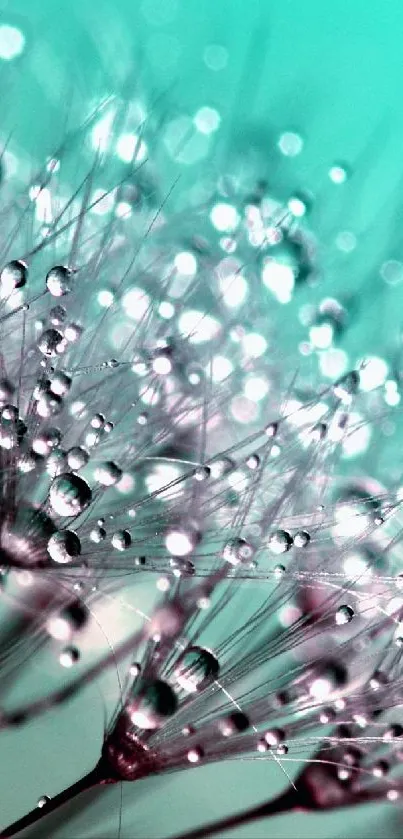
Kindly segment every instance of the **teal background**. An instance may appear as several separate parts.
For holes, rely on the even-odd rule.
[[[176,165],[163,150],[157,150],[162,190],[168,190],[179,169],[182,176],[173,196],[173,206],[186,206],[190,188],[207,172],[224,171],[237,153],[246,154],[251,170],[267,169],[281,196],[301,187],[313,195],[311,223],[321,245],[326,282],[319,294],[358,290],[360,307],[345,344],[352,356],[369,352],[388,354],[401,329],[402,286],[385,287],[378,275],[382,260],[402,257],[401,224],[403,157],[402,56],[403,6],[399,0],[334,0],[331,4],[310,0],[155,0],[3,0],[0,4],[1,21],[20,26],[28,39],[24,58],[1,69],[4,134],[13,129],[13,150],[36,162],[59,141],[65,114],[64,102],[73,88],[71,119],[83,119],[91,102],[117,91],[132,72],[146,99],[162,95],[155,108],[169,115],[192,115],[203,105],[217,108],[223,121],[207,157],[192,166]],[[122,816],[121,837],[163,837],[271,796],[281,789],[284,780],[278,767],[259,760],[199,769],[123,788],[122,808],[119,787],[107,791],[83,810],[72,807],[57,825],[53,819],[46,835],[67,839],[118,836],[119,811]],[[5,823],[33,806],[40,794],[52,794],[93,766],[101,743],[105,703],[111,708],[118,691],[113,673],[100,688],[93,688],[73,704],[40,721],[32,729],[1,735],[2,788],[8,790],[1,817]],[[398,811],[387,805],[321,816],[287,817],[238,831],[243,837],[311,837],[339,839],[401,836]],[[297,158],[281,159],[275,148],[279,134],[285,130],[297,130],[304,139],[303,153]],[[209,70],[203,59],[204,49],[214,43],[228,50],[228,65],[219,71]],[[326,171],[335,161],[345,161],[351,170],[351,180],[340,188],[330,184]],[[357,235],[357,248],[349,257],[336,252],[334,238],[343,229]]]

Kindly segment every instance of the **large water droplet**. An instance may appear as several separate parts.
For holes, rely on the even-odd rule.
[[[14,260],[5,265],[0,274],[0,285],[3,296],[8,296],[16,289],[24,287],[27,281],[28,271],[26,264],[20,260]]]
[[[167,719],[175,713],[177,708],[177,698],[173,690],[168,683],[161,680],[157,680],[145,685],[129,704],[127,710],[132,723],[140,728],[147,729],[155,729],[161,727]]]
[[[91,489],[83,479],[74,474],[69,474],[65,473],[54,479],[49,491],[49,501],[52,508],[59,516],[75,516],[81,513],[91,501],[92,495]]]
[[[192,693],[203,690],[213,681],[218,677],[219,671],[219,663],[215,656],[207,649],[197,646],[190,646],[183,654],[180,658],[175,667],[175,678],[178,685],[188,693]]]
[[[68,564],[75,558],[80,555],[81,549],[80,539],[74,531],[68,530],[67,529],[56,532],[49,540],[47,549],[50,556],[53,561],[59,564]]]
[[[57,330],[52,328],[43,332],[38,341],[38,350],[44,355],[48,357],[54,357],[60,352],[64,345],[62,333]]]
[[[71,280],[72,272],[68,267],[58,265],[52,268],[48,273],[46,279],[46,285],[48,290],[52,296],[57,297],[65,296],[67,294],[71,291]]]

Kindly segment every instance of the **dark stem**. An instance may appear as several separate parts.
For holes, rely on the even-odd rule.
[[[302,808],[300,797],[294,788],[289,788],[281,795],[270,801],[244,811],[245,812],[216,821],[175,837],[175,839],[203,839],[224,831],[265,818],[278,815]]]
[[[49,800],[44,807],[37,807],[18,820],[7,827],[0,833],[0,838],[14,836],[24,829],[31,826],[80,794],[89,790],[95,786],[108,783],[113,783],[114,779],[105,777],[105,768],[101,760],[94,769],[82,778]]]

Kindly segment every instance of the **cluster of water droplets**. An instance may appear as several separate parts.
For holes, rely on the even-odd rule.
[[[400,508],[403,497],[398,477],[383,486],[371,472],[354,479],[345,458],[363,428],[372,428],[385,408],[383,381],[372,391],[365,362],[340,376],[294,375],[297,354],[319,357],[342,332],[349,315],[338,299],[326,298],[299,316],[311,342],[292,346],[293,319],[279,310],[320,280],[316,243],[304,219],[310,203],[297,194],[281,203],[263,182],[240,191],[235,180],[217,179],[206,206],[179,216],[159,201],[152,161],[127,160],[117,187],[100,190],[110,150],[104,148],[69,198],[62,200],[64,152],[60,149],[23,193],[24,202],[10,208],[0,275],[0,446],[1,674],[4,678],[0,729],[21,725],[77,694],[106,669],[132,656],[118,706],[105,732],[100,764],[102,781],[128,780],[230,758],[255,756],[282,764],[310,747],[313,758],[301,776],[306,808],[319,809],[382,795],[397,799],[402,784],[386,781],[401,759],[399,722],[382,722],[392,706],[401,706],[403,633]],[[144,610],[139,595],[127,636],[94,662],[88,652],[98,612],[109,599],[120,610],[119,592],[134,576],[147,571],[156,603]],[[19,665],[44,647],[60,668],[60,683],[17,704],[8,702],[7,686],[18,679]],[[45,223],[37,208],[45,194],[51,205]],[[50,800],[43,795],[37,807],[46,811]]]

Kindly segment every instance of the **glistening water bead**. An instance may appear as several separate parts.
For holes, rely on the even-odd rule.
[[[284,530],[277,530],[270,535],[269,540],[269,549],[273,554],[278,555],[289,551],[293,544],[293,539],[290,533]],[[305,545],[305,539],[300,540],[298,537],[298,544],[301,540]],[[306,541],[306,544],[309,540],[309,537]]]
[[[351,622],[354,616],[354,612],[353,608],[347,605],[343,605],[338,608],[336,612],[335,619],[337,625],[345,625]]]
[[[65,473],[56,478],[52,483],[49,492],[49,502],[54,512],[58,515],[64,517],[73,517],[83,512],[90,502],[92,497],[92,493],[88,484],[81,478],[74,474]]]
[[[27,266],[22,260],[14,260],[5,265],[0,274],[0,289],[4,296],[10,295],[14,290],[23,288],[27,282],[28,272]]]
[[[223,557],[225,561],[234,566],[251,561],[254,555],[254,550],[251,544],[249,544],[244,538],[236,538],[229,541],[225,546],[223,552]]]
[[[166,721],[170,717],[174,714],[177,709],[178,703],[177,698],[172,688],[167,682],[158,679],[143,686],[137,686],[138,679],[136,682],[136,693],[132,701],[129,702],[128,709],[128,714],[132,723],[138,727],[144,729],[155,729],[161,727]]]
[[[60,265],[52,268],[48,273],[46,277],[46,286],[51,295],[55,297],[61,297],[67,295],[71,290],[71,281],[72,271],[65,266],[60,266]]]
[[[354,683],[353,697],[340,658],[359,674],[368,657],[354,647],[356,625],[358,642],[381,630],[391,614],[386,598],[390,578],[364,577],[354,572],[346,590],[346,555],[333,541],[333,500],[327,486],[337,479],[337,448],[331,435],[333,411],[359,404],[363,424],[372,419],[359,390],[358,374],[350,374],[333,388],[326,383],[314,392],[304,376],[294,388],[295,354],[275,353],[275,334],[283,331],[262,302],[274,296],[281,305],[290,302],[299,281],[314,279],[310,241],[295,218],[310,207],[292,188],[288,209],[273,201],[262,177],[238,191],[236,180],[219,178],[213,230],[204,210],[179,221],[164,210],[143,236],[146,209],[157,201],[129,202],[129,210],[141,209],[141,225],[123,216],[120,188],[109,195],[111,216],[87,212],[87,184],[104,182],[96,165],[87,180],[78,224],[69,224],[79,192],[62,211],[60,238],[54,220],[48,224],[49,248],[35,207],[14,254],[26,253],[28,239],[40,242],[31,277],[29,316],[18,309],[3,348],[6,356],[0,391],[0,446],[3,499],[0,538],[5,574],[26,595],[41,588],[44,578],[51,594],[44,604],[26,596],[39,636],[66,670],[83,659],[73,676],[63,672],[61,692],[47,686],[43,703],[29,705],[27,720],[69,698],[107,668],[128,665],[113,720],[119,727],[112,776],[135,780],[148,772],[180,769],[203,761],[255,757],[257,740],[266,760],[287,754],[286,735],[293,751],[301,733],[304,745],[321,739],[318,722],[329,725],[341,714],[361,727],[369,691]],[[145,605],[141,588],[130,584],[130,600],[119,596],[130,569],[157,572],[158,606]],[[0,292],[7,317],[23,296],[6,297],[23,286],[27,274],[18,262],[0,274]],[[125,648],[113,637],[116,619],[109,620],[103,602],[145,622],[125,621],[129,636]],[[83,652],[92,647],[92,626],[105,617],[105,656],[96,649],[96,668]],[[355,585],[364,605],[359,619],[343,631],[354,610],[343,601],[357,603]],[[376,707],[384,702],[385,685],[373,674]],[[299,590],[313,592],[306,610],[297,611]],[[292,613],[276,634],[275,617],[283,606]],[[107,132],[113,158],[120,139],[111,123]],[[43,531],[34,503],[53,514]],[[76,472],[89,464],[94,490]],[[231,408],[243,387],[244,416]],[[126,271],[131,243],[136,245],[133,273]],[[49,274],[37,283],[41,251]],[[28,497],[30,515],[21,522],[22,502]],[[258,586],[243,579],[252,577],[259,557]],[[32,639],[23,630],[16,652]],[[323,312],[337,330],[333,307]],[[304,439],[314,434],[316,443],[306,452]],[[108,148],[95,158],[101,164],[110,157]],[[292,303],[287,309],[286,326],[292,328]],[[65,308],[51,298],[69,295]],[[366,515],[366,534],[372,535],[372,519]],[[48,427],[54,413],[61,430]],[[347,502],[352,513],[357,509],[356,497]],[[273,577],[285,580],[281,586],[271,585]],[[339,725],[334,736],[348,737]],[[352,758],[343,744],[343,761]],[[370,778],[379,776],[379,760]],[[6,664],[10,650],[1,648]]]
[[[72,562],[81,552],[81,547],[80,540],[75,532],[66,529],[57,532],[49,540],[47,548],[49,555],[54,562],[58,564],[67,564]]]
[[[54,358],[61,352],[64,346],[64,339],[61,332],[53,328],[51,328],[43,332],[38,342],[38,349],[43,355],[49,358]]]
[[[188,693],[192,693],[203,690],[213,681],[218,678],[219,670],[219,664],[217,659],[209,650],[196,646],[188,648],[179,659],[175,667],[175,679],[179,687]]]

